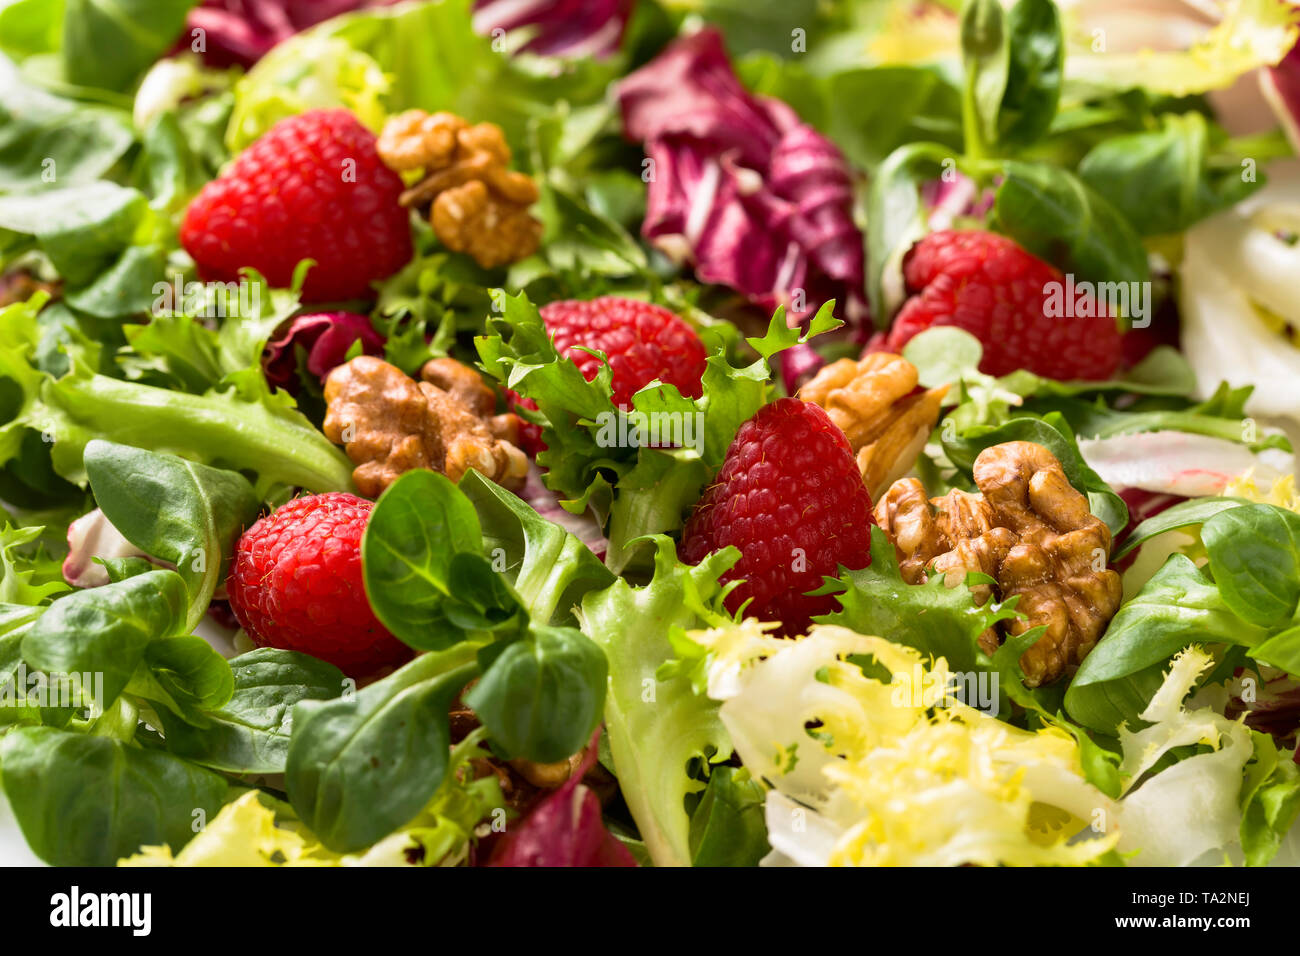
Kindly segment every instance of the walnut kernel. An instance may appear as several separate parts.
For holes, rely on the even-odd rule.
[[[1050,683],[1081,663],[1120,606],[1122,591],[1119,575],[1107,567],[1111,543],[1110,529],[1090,512],[1086,497],[1071,486],[1057,458],[1040,444],[1017,441],[986,448],[976,459],[972,471],[980,495],[954,490],[942,497],[928,500],[919,481],[909,478],[895,482],[875,507],[876,521],[896,545],[904,579],[920,584],[931,571],[944,574],[947,585],[956,586],[971,570],[993,577],[1000,600],[1018,596],[1017,610],[1025,616],[1006,625],[1007,633],[1014,636],[1041,625],[1047,629],[1019,660],[1030,687]],[[997,635],[987,632],[979,640],[984,650],[991,653],[997,647]],[[980,587],[976,595],[981,601],[989,596],[989,588]]]
[[[352,478],[363,496],[376,497],[403,473],[419,467],[438,471],[457,482],[471,468],[511,490],[521,488],[528,469],[528,457],[509,440],[517,434],[517,424],[509,421],[515,416],[493,416],[494,398],[473,370],[450,359],[431,360],[422,371],[424,381],[416,382],[394,366],[375,357],[359,356],[331,371],[325,386],[327,409],[323,432],[333,441],[343,444],[350,459],[356,464]],[[478,380],[478,388],[470,382],[470,376]]]
[[[526,211],[540,197],[536,183],[528,175],[507,169],[511,154],[500,127],[490,123],[470,124],[451,113],[429,114],[412,109],[389,120],[379,139],[378,148],[382,160],[395,171],[423,170],[424,178],[401,195],[402,204],[412,207],[430,206],[429,219],[439,240],[452,251],[467,253],[486,269],[515,262],[535,252],[541,238],[542,225]]]

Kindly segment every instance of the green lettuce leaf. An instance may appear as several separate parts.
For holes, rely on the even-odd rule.
[[[1198,112],[1160,115],[1160,129],[1112,137],[1098,144],[1084,158],[1078,168],[1080,180],[1114,205],[1143,236],[1182,232],[1200,220],[1245,198],[1263,185],[1263,177],[1244,178],[1240,157],[1215,155],[1225,145],[1226,135]]]
[[[198,0],[63,0],[62,73],[69,82],[79,86],[121,91],[127,90],[142,73],[172,46],[179,37],[187,15]]]
[[[362,124],[378,133],[386,116],[382,101],[391,84],[390,78],[374,59],[340,39],[307,32],[279,44],[236,83],[233,107],[226,134],[226,146],[233,153],[251,144],[280,120],[316,108],[343,107],[352,112]]]
[[[292,290],[269,290],[261,278],[251,273],[237,289],[212,290],[213,302],[194,306],[225,317],[218,333],[200,332],[194,324],[165,319],[155,333],[141,332],[126,368],[140,370],[145,348],[155,349],[156,367],[189,378],[195,388],[209,386],[197,394],[125,380],[95,370],[85,354],[70,355],[70,370],[58,378],[36,367],[38,342],[36,321],[31,305],[0,311],[0,337],[14,342],[21,351],[0,366],[0,376],[12,379],[22,391],[22,400],[0,429],[0,465],[18,456],[27,433],[36,431],[48,448],[55,472],[78,485],[87,482],[83,456],[86,444],[97,438],[256,475],[259,499],[275,485],[300,486],[314,492],[352,490],[351,462],[296,409],[293,398],[283,391],[271,391],[261,370],[261,354],[272,332],[298,307],[296,290],[306,272],[300,266]]]
[[[838,325],[832,317],[833,302],[822,307],[804,332],[787,327],[782,309],[776,312],[765,335],[747,340],[759,358],[747,364],[734,362],[720,343],[708,357],[700,399],[685,398],[674,386],[651,382],[633,397],[633,411],[623,413],[612,404],[608,364],[589,383],[571,360],[558,353],[536,308],[523,296],[500,296],[501,314],[489,318],[488,334],[475,339],[484,368],[505,386],[535,401],[540,411],[520,413],[541,424],[547,449],[538,455],[538,463],[548,469],[543,481],[561,497],[564,508],[578,514],[590,506],[608,530],[607,566],[619,573],[630,565],[644,536],[679,530],[686,512],[720,465],[737,430],[769,399],[772,356]],[[639,443],[637,424],[663,428],[679,446],[661,447]]]
[[[1280,752],[1271,735],[1252,731],[1254,755],[1246,767],[1240,798],[1242,811],[1240,836],[1246,864],[1252,866],[1266,866],[1277,853],[1283,840],[1300,814],[1300,771],[1290,753]]]
[[[684,801],[705,786],[692,771],[727,760],[732,751],[731,741],[718,715],[718,703],[695,693],[688,675],[657,677],[658,669],[675,655],[668,635],[673,628],[689,628],[717,613],[722,593],[716,579],[740,557],[733,547],[713,554],[693,568],[679,564],[671,540],[656,538],[656,572],[649,585],[636,588],[621,578],[605,590],[590,592],[582,602],[582,630],[603,649],[610,665],[604,715],[615,773],[649,854],[656,866],[686,866],[692,863],[691,820]]]
[[[1173,554],[1133,599],[1121,607],[1101,639],[1081,665],[1065,696],[1065,709],[1074,720],[1101,733],[1113,734],[1122,722],[1133,724],[1163,680],[1168,661],[1190,643],[1256,643],[1264,637],[1264,630],[1243,624],[1226,606],[1209,573],[1183,555]]]
[[[167,711],[161,711],[167,748],[177,755],[214,769],[235,773],[284,773],[292,723],[293,706],[302,700],[323,700],[337,697],[345,687],[344,677],[336,667],[307,655],[268,647],[255,649],[230,660],[234,686],[229,701],[207,713],[206,727],[198,728],[175,718]]]
[[[816,622],[846,627],[861,634],[884,637],[892,642],[912,647],[933,658],[944,657],[953,670],[974,671],[980,655],[977,640],[980,634],[1000,621],[1015,620],[1014,603],[978,605],[968,585],[947,588],[941,575],[922,585],[910,585],[902,578],[896,551],[888,537],[879,527],[871,526],[871,562],[865,569],[845,571],[839,579],[829,579],[820,593],[834,593],[841,606],[838,611],[815,618]]]

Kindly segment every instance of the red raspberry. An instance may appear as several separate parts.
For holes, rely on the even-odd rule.
[[[405,265],[413,255],[408,212],[397,201],[404,187],[400,177],[381,162],[375,147],[375,136],[344,109],[310,111],[281,121],[238,156],[222,176],[207,184],[189,206],[180,233],[181,242],[196,262],[200,276],[206,281],[236,281],[243,266],[257,269],[273,287],[288,287],[298,262],[309,257],[317,262],[308,274],[303,292],[304,302],[338,301],[369,296],[372,282],[387,277]]]
[[[573,346],[605,352],[612,372],[613,402],[630,409],[634,393],[655,379],[675,386],[686,396],[697,399],[702,393],[701,379],[706,365],[706,350],[694,330],[676,314],[665,308],[638,300],[607,296],[587,301],[569,300],[550,303],[539,311],[559,353],[568,354],[589,381],[595,378],[601,367],[600,358]]]
[[[411,656],[411,650],[391,635],[373,614],[364,590],[360,545],[373,503],[347,493],[329,493],[295,498],[253,524],[239,540],[227,581],[228,598],[236,617],[255,644],[302,652],[332,663],[353,677],[364,677],[385,666],[399,664]]]
[[[746,616],[783,622],[782,634],[795,635],[805,632],[812,616],[832,612],[839,606],[834,596],[809,597],[805,593],[821,586],[823,575],[835,575],[839,565],[858,570],[868,565],[872,504],[846,437],[819,406],[787,397],[765,406],[739,429],[715,481],[705,492],[684,528],[681,549],[683,560],[694,565],[712,552],[732,544],[741,551],[741,560],[723,579],[744,578],[745,582],[729,595],[726,604],[733,613],[746,599],[753,598]]]
[[[530,457],[534,458],[547,447],[541,436],[542,432],[541,426],[521,418],[520,422],[518,446]],[[539,407],[535,401],[512,390],[506,389],[506,398],[511,408],[516,409],[520,407],[536,411]]]
[[[907,291],[912,294],[898,314],[884,344],[888,350],[898,352],[915,335],[935,325],[954,325],[974,334],[985,346],[980,371],[999,376],[1023,368],[1042,376],[1060,380],[1112,378],[1122,358],[1121,336],[1114,318],[1104,314],[1093,317],[1056,317],[1045,314],[1046,284],[1064,282],[1063,274],[1005,237],[987,231],[937,231],[921,239],[904,257],[903,270]]]

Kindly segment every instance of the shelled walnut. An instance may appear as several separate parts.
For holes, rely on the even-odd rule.
[[[890,483],[909,470],[928,439],[936,423],[947,386],[917,392],[918,372],[910,362],[896,354],[879,352],[869,354],[856,361],[846,358],[827,365],[799,391],[799,397],[823,408],[834,423],[844,431],[857,458],[860,473],[874,502],[889,487]]]
[[[361,494],[374,498],[407,470],[422,468],[437,470],[456,482],[471,468],[513,491],[523,486],[529,460],[517,446],[519,420],[512,414],[494,415],[495,396],[474,370],[451,359],[435,359],[425,364],[418,383],[394,366],[375,357],[359,356],[331,371],[324,390],[327,408],[323,431],[333,441],[343,444],[350,459],[357,465],[352,476]]]
[[[509,264],[533,254],[539,245],[542,227],[526,210],[540,197],[536,183],[528,175],[507,169],[512,155],[500,127],[490,123],[471,125],[453,113],[411,110],[393,117],[385,126],[376,144],[380,156],[387,166],[399,172],[422,170],[424,178],[402,194],[401,203],[412,208],[430,205],[429,219],[439,240],[451,250],[467,253],[485,268]]]
[[[918,479],[897,480],[875,507],[876,521],[896,545],[903,577],[911,583],[922,583],[930,572],[943,573],[948,586],[958,585],[971,570],[994,578],[999,600],[1019,596],[1016,609],[1026,617],[1007,623],[1007,633],[1013,636],[1042,625],[1046,632],[1021,655],[1020,663],[1030,687],[1049,683],[1081,663],[1119,607],[1122,591],[1119,575],[1107,567],[1111,543],[1110,529],[1089,511],[1087,498],[1070,485],[1057,458],[1040,444],[1017,441],[986,448],[974,462],[973,475],[980,495],[954,490],[943,497],[928,499]],[[979,639],[985,652],[996,650],[998,636],[988,631]],[[977,599],[987,599],[989,588],[977,589]]]

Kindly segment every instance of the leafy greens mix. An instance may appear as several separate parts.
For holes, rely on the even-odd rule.
[[[983,601],[980,580],[906,584],[889,537],[872,527],[870,565],[824,581],[840,606],[795,642],[723,609],[734,548],[684,566],[674,541],[742,423],[825,362],[856,353],[901,305],[900,260],[924,233],[951,223],[999,231],[1082,282],[1143,283],[1157,300],[1118,319],[1136,335],[1156,316],[1198,313],[1170,278],[1196,225],[1256,195],[1269,160],[1290,155],[1299,107],[1295,10],[1277,0],[1228,0],[1223,19],[1187,52],[1105,54],[1089,47],[1076,12],[1046,0],[858,4],[598,3],[575,24],[539,12],[525,25],[490,0],[321,4],[320,15],[269,16],[270,5],[0,0],[0,503],[0,782],[33,853],[53,865],[312,865],[482,862],[484,840],[509,828],[499,860],[746,866],[766,863],[1092,864],[1294,860],[1300,781],[1286,701],[1300,691],[1300,509],[1284,472],[1295,470],[1286,431],[1256,417],[1267,382],[1208,382],[1168,333],[1106,383],[981,374],[979,340],[951,327],[922,333],[905,350],[925,386],[949,385],[942,419],[914,468],[934,494],[973,487],[972,465],[982,449],[1016,439],[1045,445],[1114,536],[1128,598],[1076,675],[1031,689],[1017,663],[1036,630],[984,651],[980,634],[1020,615],[1016,600]],[[187,203],[232,157],[287,115],[341,105],[372,130],[403,109],[445,110],[502,126],[519,166],[539,183],[540,251],[508,268],[483,269],[414,222],[416,256],[340,322],[300,317],[305,261],[287,290],[249,273],[239,289],[191,285],[176,230]],[[428,358],[452,355],[478,367],[540,432],[539,474],[524,501],[472,471],[457,485],[433,471],[407,472],[377,500],[361,546],[366,592],[377,617],[415,656],[364,687],[306,654],[205,640],[236,539],[259,515],[301,492],[354,491],[349,459],[321,433],[320,366],[365,350],[413,374]],[[538,305],[609,293],[668,305],[697,329],[709,353],[698,399],[656,381],[616,409],[607,365],[589,382],[548,336]],[[1282,128],[1234,138],[1218,123],[1210,93],[1264,68]],[[91,510],[117,534],[118,556],[94,559],[107,583],[72,588],[61,529]],[[520,822],[489,766],[568,762],[581,771]],[[605,442],[609,415],[687,415],[701,431],[688,448]],[[691,82],[665,84],[658,55],[680,34],[697,37],[678,65]],[[455,711],[472,709],[478,729],[454,736]],[[944,809],[914,809],[943,788]],[[585,785],[603,775],[618,798]]]

